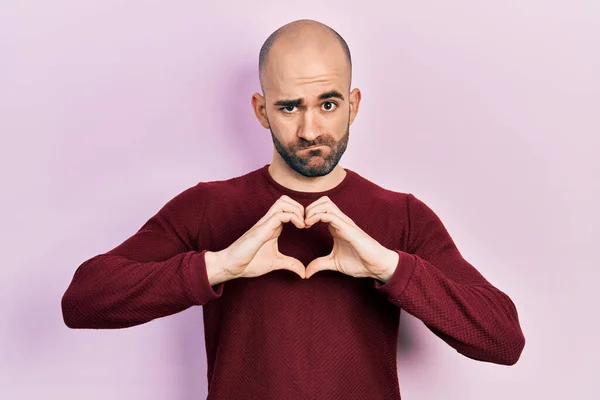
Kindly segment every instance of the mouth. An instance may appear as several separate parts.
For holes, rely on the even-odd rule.
[[[321,147],[325,147],[325,145],[315,145],[317,146],[313,146],[306,148],[300,150],[300,151],[311,150],[317,149]]]

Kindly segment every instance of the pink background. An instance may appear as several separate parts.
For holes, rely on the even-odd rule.
[[[347,39],[354,58],[354,87],[362,88],[363,100],[342,165],[389,189],[414,193],[438,212],[465,257],[516,303],[527,343],[519,363],[511,368],[466,359],[432,334],[420,321],[404,314],[398,358],[401,393],[405,399],[599,399],[600,355],[598,311],[599,254],[600,12],[599,1],[367,1],[228,1],[223,2],[179,1],[5,1],[0,2],[0,106],[3,264],[0,285],[0,398],[5,399],[200,399],[206,396],[206,370],[201,307],[136,327],[117,331],[68,330],[61,319],[60,299],[79,263],[124,241],[173,196],[199,181],[234,177],[271,162],[272,143],[268,131],[261,128],[251,112],[250,97],[258,88],[257,59],[259,47],[271,31],[295,18],[313,18],[329,24]]]

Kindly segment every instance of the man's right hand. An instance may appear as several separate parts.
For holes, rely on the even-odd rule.
[[[207,252],[207,269],[211,285],[232,279],[243,277],[249,278],[263,275],[274,270],[286,269],[297,273],[301,278],[305,278],[305,266],[298,259],[281,254],[278,249],[278,239],[283,227],[283,223],[291,222],[300,229],[305,228],[304,219],[304,207],[299,203],[284,194],[279,198],[262,218],[256,224],[237,240],[225,249],[218,252]]]

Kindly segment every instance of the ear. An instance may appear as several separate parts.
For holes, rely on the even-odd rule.
[[[252,97],[251,102],[254,112],[257,118],[260,123],[265,129],[269,129],[269,123],[267,117],[264,97],[258,93],[254,93]]]
[[[360,103],[362,96],[361,91],[357,88],[355,88],[350,94],[349,98],[350,108],[349,124],[352,124],[358,112]]]

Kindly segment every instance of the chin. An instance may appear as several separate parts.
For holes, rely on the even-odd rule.
[[[319,161],[315,162],[309,159],[305,163],[303,159],[299,162],[293,162],[288,164],[295,172],[306,177],[316,177],[325,176],[329,174],[335,167],[338,163],[334,163],[321,157]],[[314,158],[314,156],[310,158]]]

